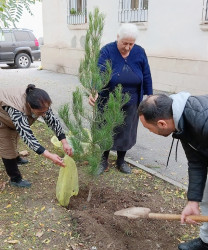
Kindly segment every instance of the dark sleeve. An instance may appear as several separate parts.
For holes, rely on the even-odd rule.
[[[194,149],[188,144],[182,141],[182,145],[184,149],[186,156],[188,160],[188,167],[189,181],[187,197],[189,201],[194,201],[201,202],[203,197],[203,194],[207,177],[207,163],[201,155]]]
[[[98,66],[102,72],[105,71],[106,67],[106,61],[109,60],[110,60],[108,51],[106,47],[106,46],[101,49],[98,61]]]
[[[42,154],[45,150],[45,148],[44,147],[40,145],[39,141],[35,138],[28,122],[27,116],[23,116],[25,115],[21,112],[11,107],[6,106],[2,108],[8,113],[16,129],[25,143],[34,151],[38,154]]]
[[[52,129],[56,135],[56,136],[59,140],[59,141],[66,138],[65,134],[60,123],[59,119],[57,119],[53,113],[51,108],[50,108],[43,117],[44,120],[48,126],[48,127]]]
[[[142,67],[143,75],[143,85],[144,93],[142,94],[147,95],[152,95],[153,93],[152,83],[152,79],[149,65],[147,57],[145,51],[144,52],[144,58]]]

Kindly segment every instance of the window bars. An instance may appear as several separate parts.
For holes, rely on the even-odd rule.
[[[121,0],[119,1],[119,5],[118,18],[119,22],[123,23],[130,22],[147,22],[148,20],[148,0]]]
[[[204,20],[208,22],[208,0],[206,1],[205,10],[205,19]]]
[[[72,25],[81,24],[87,23],[87,15],[86,0],[68,0],[68,13],[67,20],[68,24],[74,24]]]
[[[207,25],[208,21],[208,0],[204,0],[203,2],[202,17],[202,23],[206,23]]]

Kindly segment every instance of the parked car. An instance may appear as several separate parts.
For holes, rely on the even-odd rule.
[[[10,66],[15,66],[19,68],[26,68],[30,67],[31,62],[35,60],[39,60],[40,58],[40,50],[39,43],[35,36],[34,35],[31,30],[25,29],[0,29],[0,63],[5,63]]]

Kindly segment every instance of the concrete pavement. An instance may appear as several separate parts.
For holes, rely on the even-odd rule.
[[[144,169],[145,170],[157,175],[161,178],[173,181],[173,184],[179,184],[179,186],[186,187],[187,183],[187,161],[181,145],[179,142],[178,152],[177,150],[178,162],[175,161],[175,146],[173,147],[168,167],[166,169],[166,164],[172,140],[172,136],[166,137],[162,137],[151,133],[146,129],[140,123],[138,129],[137,143],[132,149],[128,151],[126,157],[128,162]],[[72,93],[79,85],[80,87],[79,79],[75,76],[57,73],[45,70],[38,70],[41,62],[34,62],[29,69],[12,69],[5,65],[0,64],[0,82],[1,86],[7,86],[11,87],[16,86],[27,85],[30,83],[34,84],[38,87],[45,89],[49,94],[53,102],[52,107],[56,115],[60,105],[61,105],[67,102],[72,103]]]

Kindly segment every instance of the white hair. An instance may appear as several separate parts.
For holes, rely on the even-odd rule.
[[[138,34],[138,30],[136,25],[131,23],[124,23],[126,24],[122,24],[119,29],[117,35],[118,35],[118,39],[120,40],[124,38],[134,38],[136,40]]]

